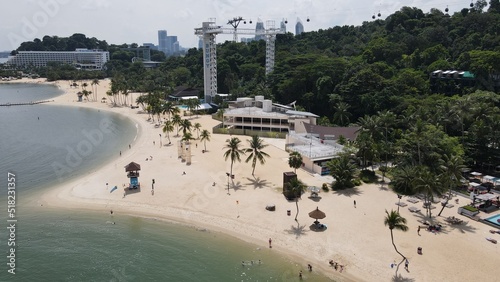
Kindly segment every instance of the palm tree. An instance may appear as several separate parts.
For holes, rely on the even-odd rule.
[[[182,119],[180,115],[176,114],[172,117],[172,124],[176,126],[177,128],[177,132],[176,136],[179,136],[179,126],[182,122]]]
[[[452,188],[456,187],[460,184],[460,180],[462,177],[462,170],[464,167],[462,158],[458,156],[453,156],[449,157],[448,155],[444,155],[442,160],[444,164],[440,167],[443,171],[440,176],[441,182],[444,186],[448,186],[449,192],[446,202],[442,204],[442,208],[438,214],[440,216],[448,202],[451,196]]]
[[[443,188],[440,180],[435,173],[431,172],[427,167],[422,167],[418,171],[417,176],[414,182],[414,188],[416,192],[424,193],[424,204],[426,208],[427,214],[430,217],[432,217],[431,210],[431,202],[433,198],[434,194],[441,196]]]
[[[231,139],[226,140],[227,143],[223,149],[227,149],[227,151],[223,155],[226,161],[229,157],[231,160],[230,175],[232,178],[233,174],[232,171],[234,162],[236,161],[240,162],[241,161],[240,156],[242,153],[244,156],[244,152],[240,147],[241,140],[240,139],[236,137],[232,137]],[[229,185],[228,187],[228,194],[229,192]]]
[[[356,171],[356,166],[350,162],[350,158],[346,155],[342,155],[337,158],[335,158],[327,162],[326,165],[330,170],[330,174],[335,178],[335,182],[334,187],[341,189],[342,188],[350,188],[354,186],[352,182]]]
[[[296,173],[296,169],[300,168],[302,166],[303,162],[301,154],[297,152],[291,152],[289,155],[288,163],[291,168],[294,168],[294,172]]]
[[[169,144],[171,144],[171,139],[170,141],[169,133],[174,131],[174,126],[172,121],[168,120],[164,122],[163,132],[167,134],[166,135],[169,141]]]
[[[406,219],[400,215],[397,211],[391,210],[390,214],[387,210],[385,211],[387,215],[384,220],[384,225],[389,227],[391,236],[391,240],[396,252],[402,256],[403,260],[406,258],[404,255],[399,252],[394,242],[393,231],[393,229],[400,230],[404,232],[408,231],[408,227],[406,224]]]
[[[201,135],[201,141],[205,142],[204,143],[204,149],[205,153],[207,151],[206,148],[206,141],[210,141],[210,133],[209,131],[205,129],[206,130],[202,130]]]
[[[188,132],[184,132],[183,134],[182,141],[186,142],[188,144],[190,140],[194,140],[193,135],[192,137],[192,133]]]
[[[295,221],[297,221],[297,217],[299,212],[298,200],[300,199],[302,194],[306,188],[306,185],[302,182],[296,178],[294,178],[285,184],[285,189],[291,192],[295,197],[296,206],[297,212],[296,211]]]
[[[265,164],[265,157],[269,157],[269,155],[265,152],[261,150],[268,146],[268,145],[263,144],[263,140],[261,139],[256,135],[254,135],[251,140],[247,140],[249,143],[250,147],[245,149],[245,152],[250,154],[245,161],[248,163],[251,159],[252,161],[252,175],[254,175],[254,173],[257,161],[258,160],[262,165]]]
[[[179,126],[182,130],[182,131],[184,135],[187,131],[191,131],[192,124],[191,123],[188,119],[183,119],[185,120],[182,120]]]
[[[99,85],[99,81],[98,79],[94,79],[91,83],[91,85],[93,85],[95,89],[95,93],[94,91],[95,97],[96,102],[97,100],[97,86]]]
[[[162,112],[163,114],[167,114],[169,120],[170,119],[172,115],[173,116],[180,113],[180,109],[171,102],[169,101],[162,105]]]
[[[351,115],[349,111],[350,107],[350,105],[344,102],[338,102],[335,107],[335,113],[333,117],[334,122],[340,125],[341,126],[345,126],[349,123],[349,119]]]
[[[201,124],[199,123],[195,123],[193,126],[193,127],[197,132],[198,139],[200,138],[199,133],[200,135]]]

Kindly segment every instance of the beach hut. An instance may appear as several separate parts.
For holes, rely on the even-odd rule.
[[[132,162],[125,166],[125,171],[127,172],[127,176],[130,180],[129,189],[136,189],[140,188],[140,183],[138,180],[140,168],[140,165],[134,162]]]

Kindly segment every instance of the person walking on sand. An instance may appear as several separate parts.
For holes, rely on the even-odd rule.
[[[417,233],[420,237],[420,230],[421,228],[419,224],[417,231]]]
[[[405,261],[405,270],[409,271],[408,266],[409,266],[409,262],[407,258]]]
[[[308,269],[311,273],[312,269],[312,265],[310,264],[308,264]]]
[[[354,200],[354,206],[356,209],[356,200]]]
[[[301,281],[303,277],[302,272],[301,270],[299,273],[299,278]]]
[[[272,248],[272,240],[273,239],[269,238],[269,248]]]

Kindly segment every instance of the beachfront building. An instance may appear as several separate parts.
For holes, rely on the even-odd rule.
[[[257,96],[254,98],[239,98],[235,101],[229,102],[230,108],[224,111],[224,115],[223,126],[235,133],[242,134],[251,135],[255,132],[262,132],[279,133],[276,135],[284,135],[295,128],[295,124],[299,122],[305,122],[315,124],[318,116],[308,112],[295,111],[293,107],[291,106],[274,103],[270,100],[265,100],[263,96]]]
[[[338,143],[338,139],[342,136],[347,141],[354,141],[356,138],[358,133],[359,127],[329,127],[303,122],[295,123],[295,130],[290,132],[287,136],[286,145],[286,149],[289,151],[294,151],[301,154],[303,161],[303,168],[311,172],[323,175],[329,175],[330,171],[326,165],[327,162],[336,157],[343,151],[344,146]]]
[[[10,56],[6,64],[12,65],[18,67],[45,67],[50,62],[57,62],[72,65],[79,69],[90,70],[102,70],[110,58],[108,51],[83,49],[77,49],[74,51],[20,51],[14,56]]]

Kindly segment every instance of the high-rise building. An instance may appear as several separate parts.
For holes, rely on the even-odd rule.
[[[297,18],[297,22],[295,28],[295,35],[298,35],[304,32],[304,27],[300,19],[301,18]]]
[[[255,39],[256,41],[261,40],[265,40],[265,30],[264,23],[259,19],[258,18],[256,25],[256,30],[255,28],[256,34]]]
[[[158,50],[167,54],[167,31],[165,30],[159,30],[158,33]]]
[[[280,28],[285,34],[286,32],[286,25],[283,19],[280,24]]]

